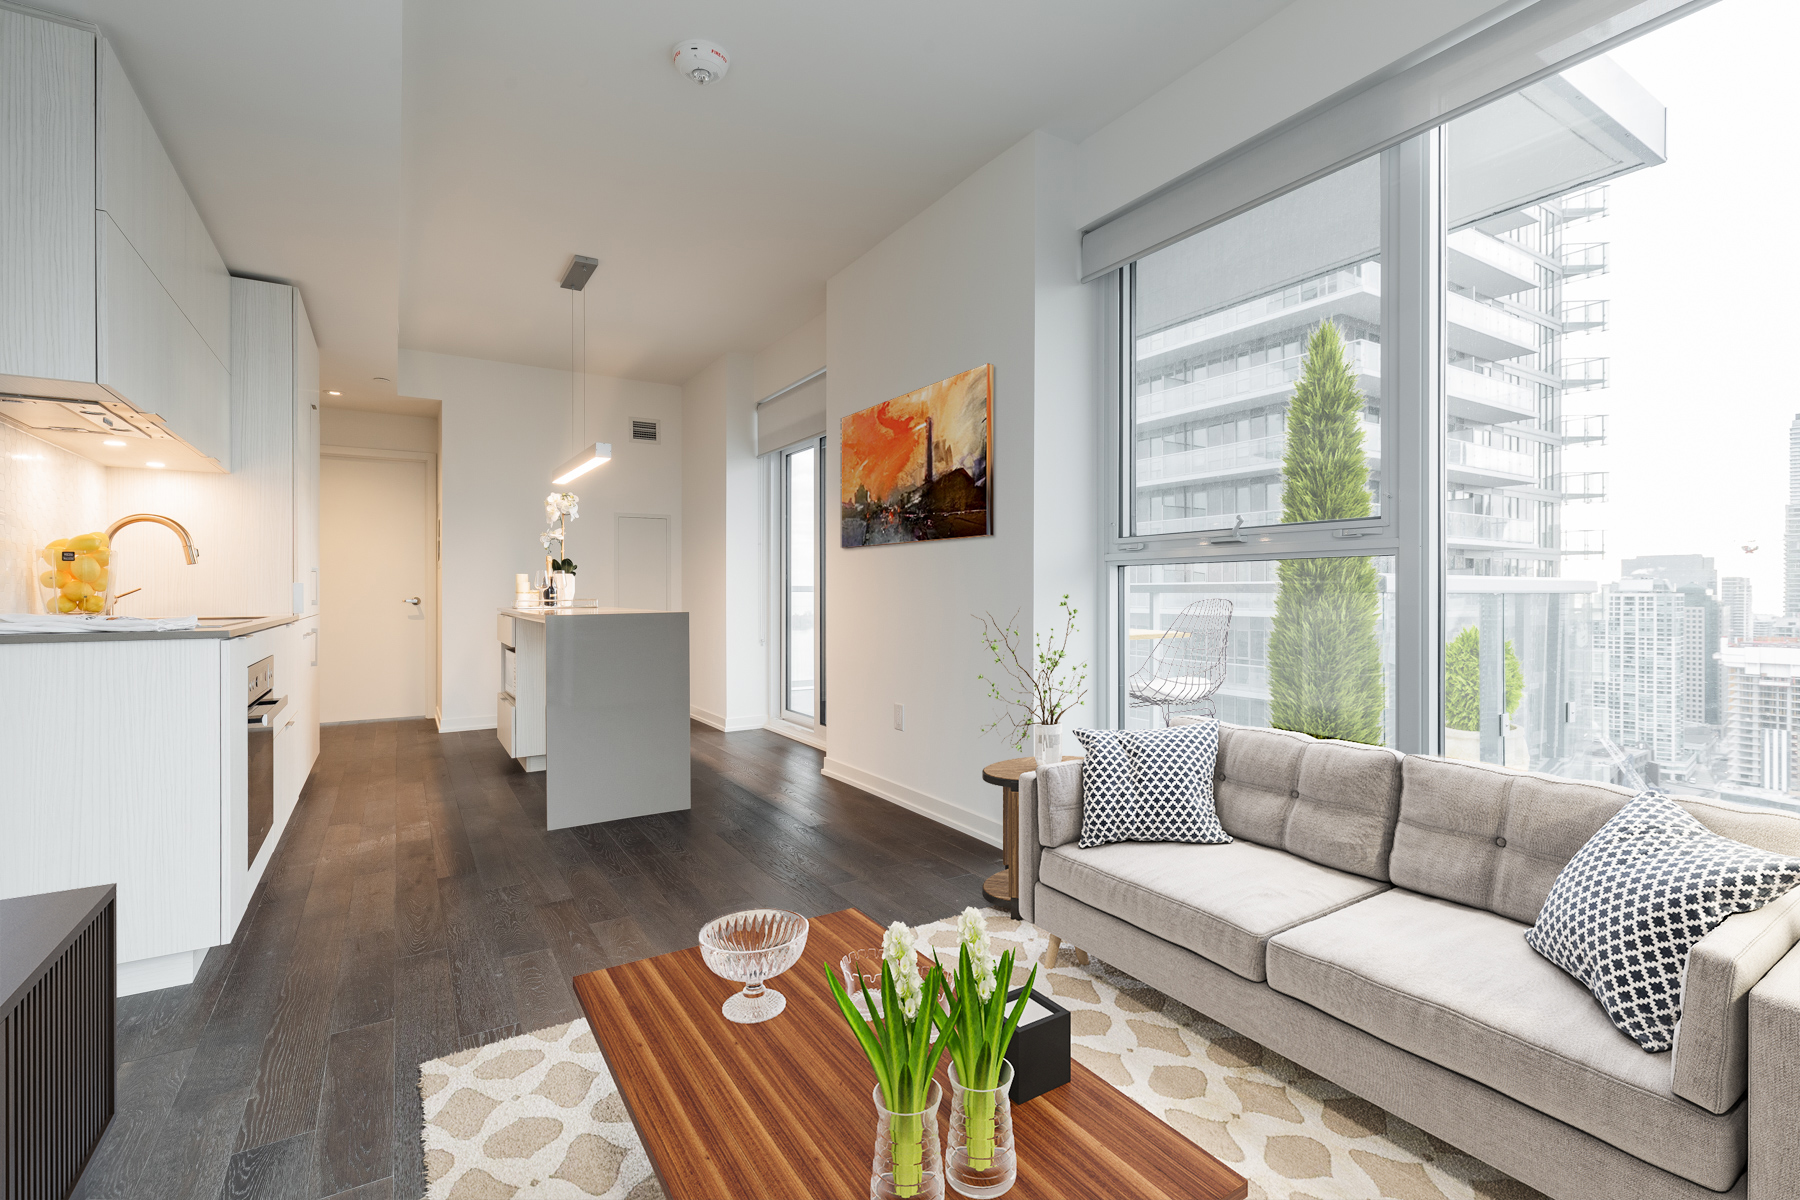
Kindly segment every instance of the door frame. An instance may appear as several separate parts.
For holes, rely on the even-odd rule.
[[[426,560],[429,565],[432,604],[430,613],[428,637],[433,668],[432,690],[430,699],[431,717],[442,726],[442,663],[441,628],[442,590],[442,538],[441,497],[436,452],[321,444],[319,450],[320,459],[329,458],[422,462],[426,470]],[[322,498],[322,481],[319,492]]]
[[[765,616],[768,672],[768,728],[823,750],[828,726],[828,710],[820,720],[827,698],[825,651],[825,550],[827,483],[825,478],[826,438],[822,435],[806,437],[764,455],[767,607]],[[818,453],[817,511],[814,515],[817,533],[815,572],[813,649],[815,680],[815,713],[810,717],[787,709],[787,602],[788,534],[786,503],[787,463],[791,453],[814,448]]]

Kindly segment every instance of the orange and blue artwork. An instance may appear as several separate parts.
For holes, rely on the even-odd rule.
[[[990,464],[993,368],[989,363],[846,416],[840,422],[841,476],[841,544],[847,548],[991,534]]]

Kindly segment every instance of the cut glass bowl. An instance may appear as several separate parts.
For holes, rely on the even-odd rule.
[[[778,1015],[786,1006],[785,996],[765,986],[765,981],[786,971],[797,962],[805,946],[809,927],[806,918],[794,912],[777,909],[754,909],[725,915],[706,924],[699,933],[699,945],[708,968],[726,980],[745,984],[744,990],[727,998],[721,1010],[733,1023],[759,1023]]]

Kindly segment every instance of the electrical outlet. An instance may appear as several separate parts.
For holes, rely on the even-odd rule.
[[[905,727],[905,707],[901,704],[894,704],[894,728],[899,731],[904,731]]]

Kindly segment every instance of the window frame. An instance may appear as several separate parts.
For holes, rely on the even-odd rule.
[[[774,494],[771,515],[774,528],[775,626],[774,708],[779,721],[805,729],[824,730],[826,722],[824,606],[825,588],[826,436],[821,435],[804,439],[770,453],[770,480]],[[814,713],[808,714],[790,708],[791,632],[790,610],[792,566],[791,462],[794,455],[810,451],[816,453],[813,513],[814,539],[813,625],[811,651],[813,665]]]

